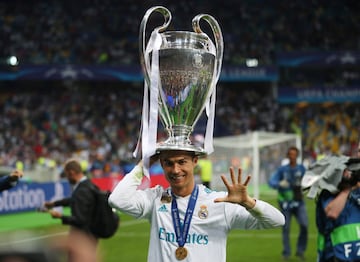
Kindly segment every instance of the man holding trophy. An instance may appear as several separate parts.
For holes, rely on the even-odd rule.
[[[214,261],[219,262],[226,261],[226,247],[227,235],[231,229],[263,229],[284,226],[284,217],[280,211],[268,203],[250,197],[247,192],[247,186],[250,180],[249,175],[243,182],[240,168],[236,177],[235,170],[230,168],[231,182],[223,175],[222,179],[229,192],[216,192],[195,183],[194,170],[199,157],[212,152],[212,139],[215,102],[215,87],[220,74],[223,49],[223,41],[220,28],[213,16],[202,14],[197,16],[192,20],[195,33],[178,31],[164,32],[171,20],[171,14],[165,7],[157,6],[147,10],[140,27],[140,46],[141,60],[145,77],[144,102],[142,125],[142,160],[117,185],[109,198],[110,205],[119,210],[135,217],[148,219],[151,224],[151,233],[149,246],[148,261]],[[170,187],[165,189],[161,186],[145,189],[138,188],[144,176],[149,179],[148,171],[151,164],[159,160]],[[209,119],[206,132],[204,148],[193,145],[189,137],[201,113],[205,108]],[[145,32],[147,20],[153,12],[160,12],[165,18],[164,25],[155,29],[152,33],[149,41],[145,49]],[[157,123],[158,114],[169,135],[167,141],[156,143]],[[214,34],[215,45],[199,27],[201,18],[208,22]]]

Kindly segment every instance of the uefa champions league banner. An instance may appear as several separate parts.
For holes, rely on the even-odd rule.
[[[338,103],[347,102],[360,102],[360,87],[353,86],[351,87],[334,87],[330,88],[322,87],[298,88],[292,87],[279,87],[277,95],[277,102],[287,104],[302,102],[316,103],[327,102],[334,102]]]
[[[316,66],[320,67],[329,66],[343,66],[347,65],[352,66],[358,66],[360,63],[360,52],[358,51],[309,51],[305,52],[299,51],[294,51],[292,52],[280,52],[276,54],[277,65],[286,67],[309,66]]]
[[[18,68],[6,71],[0,69],[0,80],[61,80],[65,79],[76,80],[83,80],[102,81],[106,80],[117,81],[124,81],[143,82],[143,75],[140,66],[132,65],[119,65],[115,66],[97,65],[27,65],[22,65]],[[220,76],[220,80],[228,82],[237,81],[274,81],[278,80],[278,69],[274,66],[259,66],[255,67],[237,66],[224,66]]]
[[[68,197],[71,193],[70,184],[66,181],[52,182],[44,183],[26,182],[20,181],[18,185],[8,190],[2,191],[0,194],[0,214],[15,213],[27,211],[34,211],[41,207],[45,201],[52,201]]]

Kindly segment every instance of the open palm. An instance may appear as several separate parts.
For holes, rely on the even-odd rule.
[[[238,176],[237,180],[235,179],[234,168],[230,166],[230,173],[231,181],[232,183],[229,182],[225,176],[226,175],[221,175],[221,179],[222,179],[226,187],[228,192],[227,196],[220,198],[215,199],[214,202],[227,202],[239,204],[247,207],[250,208],[254,205],[255,205],[255,200],[249,197],[248,193],[247,192],[247,186],[250,180],[251,180],[251,176],[247,176],[243,184],[242,181],[242,171],[240,167],[238,170]]]

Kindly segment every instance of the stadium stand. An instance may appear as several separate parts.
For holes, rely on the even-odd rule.
[[[171,29],[191,31],[191,19],[198,13],[208,13],[214,15],[221,23],[225,43],[224,66],[244,66],[247,58],[257,58],[260,66],[276,66],[280,78],[273,81],[220,81],[217,96],[215,136],[241,134],[254,130],[278,132],[300,132],[303,136],[304,156],[312,158],[329,150],[333,153],[353,154],[359,140],[360,120],[359,100],[344,102],[323,101],[312,102],[280,102],[276,91],[282,88],[299,89],[319,87],[334,88],[350,87],[360,90],[359,57],[354,55],[355,63],[349,62],[345,65],[322,66],[314,65],[296,67],[280,63],[279,53],[304,52],[345,52],[341,57],[350,59],[346,52],[359,50],[360,22],[359,1],[323,1],[235,1],[171,1],[163,3],[174,14]],[[143,86],[138,82],[104,81],[40,81],[3,80],[0,75],[0,165],[15,166],[17,161],[24,162],[25,169],[31,169],[35,165],[57,165],[73,154],[86,151],[89,161],[87,165],[88,170],[98,170],[92,164],[101,162],[102,171],[92,174],[96,176],[107,176],[114,170],[119,173],[126,169],[126,165],[134,161],[131,155],[139,132]],[[98,1],[83,0],[75,1],[14,0],[0,2],[0,72],[10,70],[6,62],[10,55],[17,55],[20,65],[123,65],[127,66],[138,65],[138,28],[143,15],[148,8],[162,3],[158,1],[125,0],[121,1],[110,0]],[[158,136],[166,136],[163,130]],[[200,119],[199,128],[204,124]]]

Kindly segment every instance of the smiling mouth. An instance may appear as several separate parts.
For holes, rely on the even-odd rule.
[[[173,175],[169,177],[171,178],[171,179],[175,181],[179,180],[185,177],[185,175]]]

